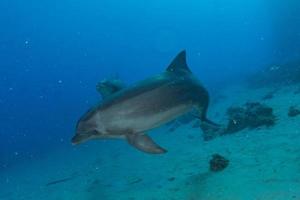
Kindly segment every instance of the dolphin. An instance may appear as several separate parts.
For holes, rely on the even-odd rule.
[[[194,109],[197,109],[197,117],[204,123],[213,127],[217,127],[218,125],[207,119],[206,115],[209,103],[209,96],[208,92],[191,72],[186,62],[186,50],[179,53],[163,73],[157,75],[139,82],[129,87],[117,89],[115,88],[109,91],[113,92],[108,96],[106,91],[105,97],[100,103],[92,108],[83,115],[79,120],[76,127],[76,133],[72,140],[74,145],[93,139],[125,139],[131,145],[139,150],[147,153],[158,154],[167,152],[166,150],[154,142],[146,133],[148,131],[166,123]]]

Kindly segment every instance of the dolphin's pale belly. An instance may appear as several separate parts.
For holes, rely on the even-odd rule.
[[[189,106],[184,105],[180,105],[180,106],[173,107],[163,111],[155,113],[150,113],[145,115],[139,116],[132,115],[128,116],[120,117],[116,119],[112,123],[113,127],[117,127],[121,129],[129,130],[133,130],[135,132],[143,132],[148,130],[159,126],[171,120],[188,111],[191,107]]]
[[[149,92],[144,93],[140,95],[126,100],[120,103],[114,105],[107,109],[100,112],[101,119],[99,122],[103,128],[104,124],[105,129],[111,132],[107,134],[123,134],[127,131],[136,133],[143,132],[148,130],[159,126],[185,113],[191,109],[193,105],[192,100],[190,101],[187,99],[183,99],[182,96],[185,91],[182,91],[171,89],[175,87],[168,85],[159,87]]]
[[[123,114],[118,115],[113,117],[110,117],[110,122],[107,121],[106,124],[107,130],[116,131],[124,131],[143,132],[148,130],[159,126],[183,114],[189,110],[190,110],[191,106],[181,105],[179,106],[173,107],[163,111],[154,113],[145,113],[145,115]],[[121,133],[119,134],[123,134],[125,133]]]

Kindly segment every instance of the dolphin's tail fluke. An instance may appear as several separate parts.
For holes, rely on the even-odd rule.
[[[206,115],[202,115],[201,117],[194,115],[193,116],[195,117],[199,119],[200,119],[200,128],[202,129],[203,133],[203,137],[205,141],[207,141],[216,138],[218,136],[222,135],[225,131],[226,130],[223,126],[212,121],[206,118]]]
[[[214,122],[206,118],[200,120],[202,121],[202,122],[207,124],[211,126],[216,128],[220,128],[221,126],[221,125]]]
[[[225,129],[222,125],[217,124],[206,118],[202,119],[201,118],[200,127],[203,132],[203,137],[205,141],[207,141],[219,136],[222,135]]]

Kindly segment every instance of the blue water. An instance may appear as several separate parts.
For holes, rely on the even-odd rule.
[[[78,148],[71,146],[70,140],[73,135],[77,120],[89,107],[102,99],[94,88],[98,81],[116,75],[129,84],[164,71],[172,59],[179,51],[186,49],[188,62],[192,71],[212,94],[232,85],[237,85],[250,74],[258,71],[267,65],[275,63],[282,63],[300,58],[300,3],[296,0],[285,1],[281,0],[254,0],[250,1],[224,0],[198,1],[164,0],[140,1],[102,0],[98,1],[60,0],[45,1],[29,0],[1,0],[0,5],[0,132],[0,170],[6,170],[23,163],[34,162],[57,151],[63,153],[65,149]],[[124,151],[129,150],[124,145]]]

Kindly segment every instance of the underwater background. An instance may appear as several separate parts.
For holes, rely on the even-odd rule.
[[[0,5],[0,137],[0,200],[43,199],[63,200],[68,199],[104,200],[108,199],[147,200],[175,199],[194,200],[239,200],[300,199],[300,80],[300,2],[296,0],[254,0],[250,1],[224,0],[197,1],[167,0],[138,1],[102,0],[61,0],[43,1],[1,0]],[[77,121],[84,112],[102,99],[96,90],[97,83],[106,78],[119,78],[128,85],[164,71],[176,54],[185,48],[187,54],[187,61],[191,70],[209,91],[211,99],[208,115],[212,119],[231,128],[228,134],[205,140],[196,119],[180,120],[151,131],[151,135],[170,151],[165,155],[148,155],[135,150],[122,140],[107,140],[91,141],[78,146],[72,146],[71,141]],[[211,172],[209,165],[213,154],[220,154],[230,161],[228,167],[220,172]],[[249,113],[261,121],[252,123]],[[244,124],[236,128],[236,121]]]

